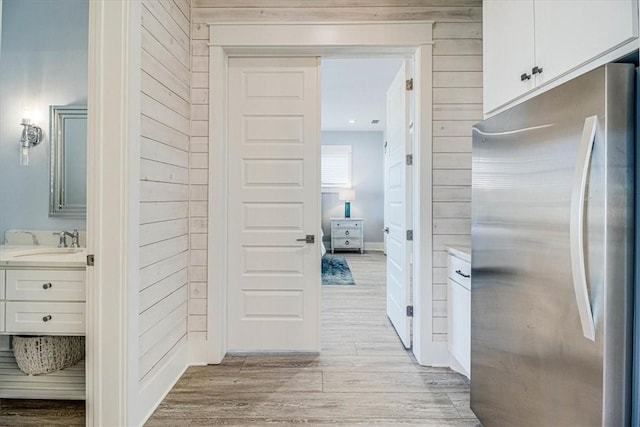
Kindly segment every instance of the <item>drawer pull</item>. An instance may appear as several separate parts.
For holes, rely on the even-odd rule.
[[[465,274],[460,270],[456,270],[455,272],[459,275],[465,278],[470,278],[470,275]]]
[[[345,240],[345,244],[347,247],[350,243],[348,240]]]
[[[347,236],[350,234],[348,230],[346,230],[345,233],[346,237]]]
[[[46,315],[48,316],[45,316],[42,318],[43,322],[47,322],[51,320],[52,318],[52,316],[50,315]]]
[[[52,287],[52,284],[50,283],[44,283],[42,286],[44,290],[48,289]]]

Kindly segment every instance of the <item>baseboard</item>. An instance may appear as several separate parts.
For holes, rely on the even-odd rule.
[[[203,366],[207,365],[207,341],[201,340],[195,341],[188,341],[189,353],[189,366]]]
[[[189,365],[189,350],[187,341],[186,340],[179,344],[172,350],[173,354],[169,355],[163,367],[160,369],[140,387],[137,401],[135,402],[139,409],[137,413],[140,414],[139,421],[132,425],[143,426],[185,372]]]
[[[468,371],[463,367],[453,355],[450,355],[450,368],[455,371],[463,375],[468,379],[470,379],[470,375]]]
[[[366,242],[365,241],[364,246],[365,251],[380,251],[380,252],[384,251],[384,242]],[[330,241],[325,241],[324,243],[326,248],[328,252],[331,251],[331,245]]]
[[[449,367],[450,355],[448,348],[448,342],[435,342],[433,347],[434,353],[432,361],[433,366],[440,367]]]
[[[365,251],[383,251],[384,249],[384,243],[382,242],[365,242],[364,245]]]
[[[428,343],[428,348],[425,352],[423,360],[420,360],[417,355],[414,354],[422,366],[441,367],[450,367],[450,354],[448,350],[448,342],[435,342],[431,341],[433,342]]]

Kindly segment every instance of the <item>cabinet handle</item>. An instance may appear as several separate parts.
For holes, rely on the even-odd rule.
[[[52,287],[52,284],[50,283],[44,283],[42,286],[44,290],[48,289]]]
[[[348,230],[346,230],[345,233],[346,237],[347,236],[350,234]]]
[[[540,67],[536,66],[532,68],[532,73],[533,75],[537,74],[541,74],[543,71],[544,70]]]
[[[522,82],[523,81],[530,80],[531,78],[531,74],[523,73],[520,77]]]
[[[48,316],[45,316],[42,318],[43,322],[47,322],[51,320],[52,318],[52,316],[50,315],[46,315]]]
[[[350,243],[347,239],[345,242],[345,246],[348,246]]]
[[[470,275],[465,274],[460,270],[456,270],[455,272],[459,275],[465,278],[470,278]]]

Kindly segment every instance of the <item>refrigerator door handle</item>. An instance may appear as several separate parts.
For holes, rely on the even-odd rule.
[[[587,179],[597,125],[597,116],[586,117],[578,152],[572,190],[570,220],[570,249],[572,273],[577,305],[584,337],[595,342],[595,325],[590,301],[586,275],[584,252],[584,208]]]

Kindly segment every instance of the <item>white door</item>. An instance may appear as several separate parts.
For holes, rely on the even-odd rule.
[[[407,232],[411,223],[411,190],[410,169],[407,165],[407,154],[411,153],[411,142],[409,130],[410,111],[409,104],[410,100],[406,88],[406,80],[409,79],[410,63],[406,60],[387,91],[387,161],[385,165],[386,182],[385,195],[385,211],[387,216],[385,220],[385,231],[388,227],[387,246],[387,314],[406,348],[411,348],[411,317],[407,315],[407,307],[411,305],[411,263],[411,242],[407,240]]]
[[[228,78],[229,194],[228,217],[228,290],[227,347],[229,351],[319,351],[319,294],[320,288],[319,211],[320,188],[319,179],[319,58],[230,58]],[[307,235],[314,235],[315,243],[301,241]]]

